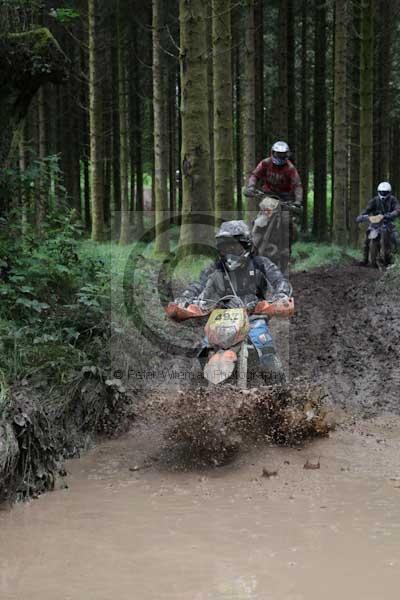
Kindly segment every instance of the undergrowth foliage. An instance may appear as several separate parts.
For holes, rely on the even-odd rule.
[[[19,213],[0,220],[0,350],[2,358],[0,365],[0,500],[31,497],[53,487],[58,475],[63,474],[62,457],[77,455],[95,433],[112,435],[125,427],[134,416],[131,403],[117,382],[107,379],[111,333],[111,301],[109,269],[100,258],[80,253],[82,232],[75,213],[61,208],[59,214],[50,214],[38,233]]]
[[[56,216],[50,216],[44,224],[39,234],[18,219],[3,220],[0,229],[0,266],[2,273],[0,288],[0,347],[3,358],[1,366],[2,376],[10,382],[39,375],[41,380],[49,378],[52,384],[63,383],[74,375],[73,371],[96,359],[100,348],[104,347],[104,338],[110,337],[107,327],[109,319],[105,318],[110,309],[109,279],[101,261],[88,257],[80,257],[78,251],[81,229],[72,212]]]

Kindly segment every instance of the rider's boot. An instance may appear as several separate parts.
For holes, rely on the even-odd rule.
[[[281,384],[285,383],[286,379],[282,363],[274,347],[270,346],[263,349],[260,356],[260,364],[261,370],[266,379],[271,383],[276,383]]]

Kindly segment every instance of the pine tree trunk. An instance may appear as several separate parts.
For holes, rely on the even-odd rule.
[[[132,93],[132,97],[134,116],[133,126],[135,142],[134,154],[135,158],[136,199],[135,212],[135,229],[136,239],[141,239],[144,229],[144,221],[143,217],[144,203],[143,166],[142,141],[143,137],[142,128],[142,110],[141,99],[139,94],[142,84],[141,70],[139,61],[136,61],[133,77],[133,85],[134,93]],[[135,56],[139,56],[138,32],[136,24],[133,33],[133,44]]]
[[[107,133],[104,137],[104,172],[103,176],[104,184],[104,222],[107,227],[111,224],[111,207],[110,202],[112,186],[112,137],[111,133],[112,129],[112,119],[111,115],[107,115],[108,127]]]
[[[182,138],[182,168],[183,192],[182,223],[180,243],[183,246],[198,242],[206,243],[207,239],[200,224],[202,219],[198,212],[210,210],[210,162],[208,96],[206,30],[207,9],[203,0],[180,0],[180,42]]]
[[[29,195],[24,185],[22,183],[20,193],[21,219],[22,234],[24,238],[27,231],[28,222],[29,204]],[[24,173],[27,167],[26,152],[25,143],[26,145],[26,127],[25,122],[22,122],[20,130],[19,149],[19,166],[20,176]]]
[[[164,222],[168,214],[169,203],[168,198],[168,112],[166,78],[166,63],[161,41],[164,24],[164,0],[153,0],[153,98],[154,120],[154,149],[155,183],[156,235],[155,248],[156,252],[169,252],[169,244],[167,232],[163,232]]]
[[[353,13],[353,17],[351,21],[352,33],[351,38],[351,51],[350,62],[351,76],[350,80],[351,88],[351,103],[350,142],[349,165],[349,183],[350,187],[349,206],[349,240],[351,245],[356,246],[358,242],[359,228],[355,221],[356,217],[359,213],[360,179],[360,90],[359,88],[360,82],[360,8],[355,2],[352,6]]]
[[[376,72],[377,87],[374,96],[374,104],[376,107],[376,127],[377,135],[374,141],[374,149],[376,148],[378,152],[378,159],[374,161],[375,172],[374,177],[374,182],[384,181],[388,181],[390,177],[390,155],[389,151],[390,135],[391,87],[390,83],[392,80],[392,68],[391,55],[393,20],[393,0],[377,0],[376,4],[377,20],[379,24],[379,29],[376,36],[373,36],[378,39],[378,46]]]
[[[302,219],[302,231],[307,233],[308,227],[308,199],[309,177],[309,160],[310,144],[309,136],[310,132],[309,121],[309,77],[308,54],[308,8],[307,6],[308,0],[303,0],[302,7],[301,46],[301,138],[299,146],[299,155],[298,166],[303,185],[304,195]]]
[[[391,126],[390,139],[390,145],[391,151],[390,156],[390,160],[391,182],[396,196],[399,197],[400,191],[400,172],[398,156],[398,150],[397,143],[400,138],[400,121],[398,117],[393,119]]]
[[[89,161],[89,155],[88,157],[89,147],[89,134],[87,118],[84,117],[83,131],[84,141],[85,155],[83,165],[84,191],[85,226],[88,232],[91,232],[92,219],[91,216],[91,189]]]
[[[287,112],[288,132],[286,140],[295,156],[296,152],[297,139],[296,138],[296,90],[295,67],[295,30],[294,7],[294,0],[288,0],[287,15],[287,80]]]
[[[255,129],[256,125],[255,120],[255,30],[254,7],[254,0],[245,0],[243,11],[243,21],[244,41],[241,45],[243,54],[242,57],[241,84],[242,82],[241,95],[242,133],[242,146],[243,168],[244,184],[246,185],[250,174],[254,169],[256,165],[255,146]],[[257,209],[257,199],[249,199],[248,203],[249,217],[252,220],[252,215]]]
[[[326,77],[327,29],[326,25],[327,11],[324,0],[315,0],[314,16],[315,20],[315,32],[314,53],[315,57],[314,78],[314,118],[313,141],[314,183],[313,233],[314,237],[320,241],[326,239],[327,219],[327,131],[328,127],[327,116]]]
[[[361,59],[360,82],[360,194],[359,203],[360,211],[364,208],[366,203],[373,193],[373,12],[374,0],[364,0],[361,10]]]
[[[214,149],[215,171],[215,211],[217,220],[229,217],[229,212],[233,210],[233,129],[232,84],[231,45],[232,41],[231,26],[230,0],[212,0],[213,46],[213,77],[214,99]]]
[[[169,209],[172,215],[176,212],[176,164],[177,128],[177,117],[176,94],[176,86],[177,88],[175,65],[171,64],[169,67],[169,81],[168,86],[169,90],[168,95],[168,122],[169,144]]]
[[[120,160],[120,145],[119,106],[119,94],[114,92],[111,96],[111,104],[110,108],[111,112],[112,142],[112,198],[113,220],[113,238],[117,240],[120,236],[121,226],[121,183]],[[118,16],[114,14],[113,21],[113,31],[111,51],[111,79],[112,89],[116,91],[119,89],[118,46]]]
[[[178,214],[181,215],[183,207],[183,180],[181,160],[182,152],[182,117],[180,108],[182,105],[181,84],[180,69],[180,64],[177,75],[178,101],[178,140],[178,163],[179,167],[178,192]]]
[[[79,137],[78,108],[76,99],[79,94],[79,91],[76,78],[71,76],[63,92],[64,105],[63,124],[63,135],[62,152],[66,169],[64,173],[65,186],[68,196],[70,206],[75,209],[79,216],[81,212],[80,197],[80,188]],[[70,51],[72,63],[72,68],[77,71],[80,69],[80,52],[77,44],[70,44]]]
[[[80,126],[81,134],[80,138],[83,170],[83,199],[84,211],[85,227],[88,232],[91,232],[91,224],[92,222],[90,201],[91,197],[90,184],[89,157],[90,151],[89,122],[88,110],[82,109],[80,117]],[[79,95],[82,108],[88,106],[88,86],[82,81],[80,88]],[[87,61],[86,53],[81,48],[81,55],[82,71],[86,73]]]
[[[39,90],[38,95],[38,123],[39,145],[39,157],[42,162],[43,168],[45,164],[45,160],[48,153],[47,150],[47,133],[46,129],[47,125],[46,120],[46,104],[45,89],[43,85]],[[40,192],[37,198],[36,211],[36,226],[39,231],[41,229],[48,207],[48,193],[49,183],[47,170],[41,174],[40,183]]]
[[[331,198],[329,220],[330,227],[329,230],[329,240],[333,242],[333,231],[334,209],[334,186],[335,182],[334,163],[334,119],[335,113],[334,109],[335,87],[335,79],[334,75],[335,67],[335,50],[336,40],[335,36],[336,18],[336,3],[333,3],[332,20],[332,27],[328,22],[328,27],[330,27],[332,38],[331,42],[332,46],[331,62],[332,66],[332,92],[328,98],[328,104],[329,108],[328,115],[328,125],[330,145],[329,143],[328,159],[331,178],[330,184]]]
[[[278,78],[278,92],[275,104],[276,120],[276,128],[275,137],[282,140],[288,141],[288,78],[288,32],[289,0],[281,0],[279,4],[279,31],[278,38],[279,56],[278,61],[279,65]]]
[[[102,135],[102,106],[100,88],[100,76],[101,68],[99,50],[99,26],[98,22],[99,18],[99,11],[98,0],[88,0],[89,67],[89,109],[90,131],[90,156],[92,172],[91,198],[92,214],[92,239],[95,241],[104,241],[104,219],[103,206],[104,202],[103,195],[104,190],[103,183]]]
[[[263,0],[256,0],[255,9],[255,95],[255,112],[256,134],[256,162],[259,162],[262,158],[266,156],[264,122],[264,5]]]
[[[243,137],[242,134],[242,111],[241,94],[242,90],[241,79],[241,55],[240,48],[241,30],[240,26],[241,24],[240,11],[237,7],[232,16],[233,26],[234,42],[232,46],[232,60],[234,67],[234,97],[235,109],[234,113],[235,121],[235,163],[236,185],[236,206],[238,218],[243,218],[243,206],[242,197],[243,175],[242,144]]]
[[[210,157],[210,207],[215,210],[215,167],[214,144],[214,92],[213,83],[214,79],[213,72],[213,58],[214,54],[213,45],[213,34],[212,29],[213,25],[212,8],[212,0],[207,1],[207,18],[206,22],[207,40],[207,49],[208,57],[207,66],[208,88],[209,139]]]
[[[120,1],[118,0],[117,32],[118,58],[118,92],[119,100],[118,104],[119,112],[120,168],[121,194],[121,225],[119,243],[122,245],[130,244],[131,239],[129,191],[129,145],[128,122],[128,91],[126,61],[126,42],[125,37],[126,31],[123,22],[123,16],[121,13]]]
[[[127,86],[128,90],[129,131],[129,180],[130,184],[129,197],[131,221],[131,225],[135,234],[135,239],[137,239],[136,234],[136,183],[136,143],[135,120],[135,114],[137,98],[137,92],[135,84],[136,71],[138,60],[133,61],[129,61],[127,66],[128,82]],[[129,28],[130,38],[128,52],[128,57],[135,53],[134,44],[134,39],[136,34],[134,25]]]
[[[336,0],[335,48],[335,68],[334,72],[335,80],[334,108],[334,197],[333,240],[340,245],[346,245],[347,241],[346,219],[347,199],[347,135],[346,112],[346,92],[347,32],[347,9],[348,5],[347,0]]]

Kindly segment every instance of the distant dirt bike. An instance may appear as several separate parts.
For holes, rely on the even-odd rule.
[[[269,258],[285,273],[289,263],[291,245],[294,235],[294,228],[292,222],[292,216],[301,213],[302,209],[289,200],[284,200],[277,195],[271,194],[266,194],[260,190],[255,190],[253,193],[245,192],[246,197],[255,197],[260,200],[261,208],[260,212],[254,222],[252,232],[254,246],[257,250],[259,255],[265,256]]]
[[[174,303],[170,304],[166,310],[168,316],[178,321],[209,316],[205,329],[207,344],[206,352],[207,360],[203,373],[206,380],[215,385],[219,385],[226,381],[234,375],[239,389],[247,389],[248,385],[249,365],[249,355],[258,362],[258,358],[256,350],[248,338],[251,326],[248,311],[244,305],[239,308],[217,308],[220,303],[234,299],[238,301],[238,297],[233,295],[222,298],[211,307],[204,306],[203,302],[199,304],[192,304],[184,308]],[[294,298],[278,298],[270,302],[265,300],[259,302],[251,312],[251,316],[267,317],[290,318],[294,313]],[[282,369],[282,379],[279,383],[284,383],[284,374]],[[277,361],[281,362],[277,356]]]
[[[388,224],[383,215],[378,215],[376,216],[368,216],[369,225],[368,228],[367,233],[369,241],[369,255],[371,266],[381,269],[386,267],[391,264],[392,252],[391,232]]]

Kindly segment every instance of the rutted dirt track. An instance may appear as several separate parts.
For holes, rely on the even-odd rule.
[[[376,270],[350,266],[339,269],[331,268],[308,273],[297,273],[292,278],[298,311],[291,327],[290,362],[292,376],[304,376],[309,379],[323,383],[328,389],[335,404],[364,415],[379,414],[383,409],[400,413],[400,326],[399,279],[389,273],[385,278]]]
[[[397,600],[400,560],[400,426],[398,365],[400,317],[396,300],[397,284],[389,281],[384,288],[377,272],[348,266],[339,270],[331,269],[292,277],[299,310],[290,331],[290,354],[291,376],[310,378],[327,386],[342,424],[327,437],[293,448],[257,446],[244,449],[233,463],[218,469],[202,468],[185,471],[175,461],[160,458],[163,430],[145,422],[120,439],[102,444],[83,459],[69,463],[69,488],[48,494],[31,503],[0,514],[0,597],[5,600],[105,600],[114,597],[123,600],[247,600],[336,600],[340,598],[371,600]]]

